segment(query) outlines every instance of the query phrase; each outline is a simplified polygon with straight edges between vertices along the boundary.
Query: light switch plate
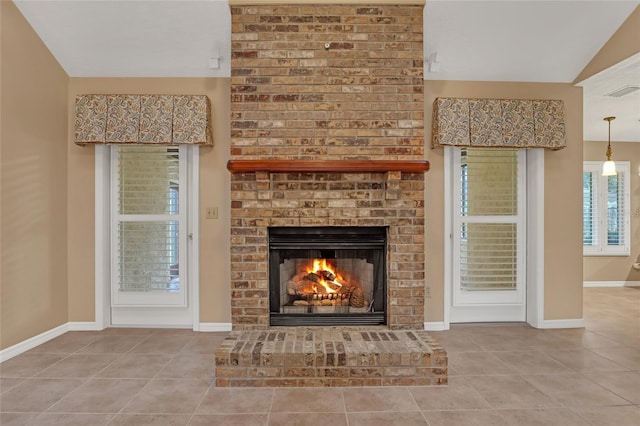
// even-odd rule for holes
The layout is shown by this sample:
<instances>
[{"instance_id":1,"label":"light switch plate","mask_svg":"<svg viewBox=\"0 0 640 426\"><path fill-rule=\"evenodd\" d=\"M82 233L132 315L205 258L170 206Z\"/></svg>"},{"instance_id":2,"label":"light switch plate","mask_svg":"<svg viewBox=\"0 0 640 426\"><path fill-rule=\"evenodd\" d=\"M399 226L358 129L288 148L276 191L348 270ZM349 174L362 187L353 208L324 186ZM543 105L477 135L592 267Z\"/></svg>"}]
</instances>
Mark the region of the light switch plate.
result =
<instances>
[{"instance_id":1,"label":"light switch plate","mask_svg":"<svg viewBox=\"0 0 640 426\"><path fill-rule=\"evenodd\" d=\"M205 210L205 218L208 219L218 219L218 208L216 207L207 207Z\"/></svg>"}]
</instances>

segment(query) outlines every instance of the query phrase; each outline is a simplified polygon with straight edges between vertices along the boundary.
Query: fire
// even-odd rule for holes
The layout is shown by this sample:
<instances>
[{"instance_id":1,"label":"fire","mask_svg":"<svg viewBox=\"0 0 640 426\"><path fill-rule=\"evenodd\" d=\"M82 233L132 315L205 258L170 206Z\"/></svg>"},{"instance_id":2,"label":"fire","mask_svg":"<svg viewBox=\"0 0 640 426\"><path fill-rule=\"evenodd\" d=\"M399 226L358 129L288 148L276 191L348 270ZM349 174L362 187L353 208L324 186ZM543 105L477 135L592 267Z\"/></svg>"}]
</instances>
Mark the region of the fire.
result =
<instances>
[{"instance_id":1,"label":"fire","mask_svg":"<svg viewBox=\"0 0 640 426\"><path fill-rule=\"evenodd\" d=\"M335 272L327 262L326 259L314 259L313 264L311 267L307 267L307 273L317 273L324 270L328 271L335 275L337 274Z\"/></svg>"},{"instance_id":2,"label":"fire","mask_svg":"<svg viewBox=\"0 0 640 426\"><path fill-rule=\"evenodd\" d=\"M329 285L331 284L339 288L344 285L337 280L342 280L342 277L327 263L326 259L314 259L312 266L308 266L306 269L307 274L313 273L319 277L318 284L324 288L326 293L335 293L338 291ZM328 282L325 277L326 271L335 277ZM317 292L317 287L316 289L314 285L314 292Z\"/></svg>"}]
</instances>

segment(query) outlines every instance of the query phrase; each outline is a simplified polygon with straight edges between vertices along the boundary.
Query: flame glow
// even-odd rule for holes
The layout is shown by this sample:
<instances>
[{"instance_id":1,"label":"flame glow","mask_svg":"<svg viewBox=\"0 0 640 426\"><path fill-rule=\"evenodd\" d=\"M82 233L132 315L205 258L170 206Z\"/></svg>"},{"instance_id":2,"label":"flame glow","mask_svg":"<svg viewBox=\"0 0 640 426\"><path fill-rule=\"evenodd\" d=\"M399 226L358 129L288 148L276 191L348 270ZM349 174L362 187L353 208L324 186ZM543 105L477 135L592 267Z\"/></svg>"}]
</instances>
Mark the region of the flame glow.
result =
<instances>
[{"instance_id":1,"label":"flame glow","mask_svg":"<svg viewBox=\"0 0 640 426\"><path fill-rule=\"evenodd\" d=\"M331 265L327 263L326 259L314 259L312 266L308 266L306 269L306 273L313 273L319 276L318 284L324 288L326 293L335 293L338 291L336 289L332 288L330 284L338 287L338 288L344 285L338 281L343 279L331 266ZM333 281L327 282L323 276L318 273L322 271L327 271L334 275L335 277ZM317 292L317 287L316 289L314 285L314 292Z\"/></svg>"}]
</instances>

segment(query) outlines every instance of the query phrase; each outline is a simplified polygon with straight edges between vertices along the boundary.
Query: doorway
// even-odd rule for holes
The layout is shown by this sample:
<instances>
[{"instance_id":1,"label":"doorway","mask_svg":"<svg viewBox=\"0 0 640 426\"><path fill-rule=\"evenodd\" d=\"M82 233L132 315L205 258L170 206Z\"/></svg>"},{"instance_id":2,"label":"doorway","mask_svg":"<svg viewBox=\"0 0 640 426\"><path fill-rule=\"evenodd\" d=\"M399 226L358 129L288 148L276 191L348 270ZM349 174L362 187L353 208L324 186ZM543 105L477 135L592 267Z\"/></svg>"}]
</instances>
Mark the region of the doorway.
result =
<instances>
[{"instance_id":1,"label":"doorway","mask_svg":"<svg viewBox=\"0 0 640 426\"><path fill-rule=\"evenodd\" d=\"M110 326L199 328L198 289L199 276L198 271L198 148L190 146L139 146L96 146L96 322L100 328Z\"/></svg>"}]
</instances>

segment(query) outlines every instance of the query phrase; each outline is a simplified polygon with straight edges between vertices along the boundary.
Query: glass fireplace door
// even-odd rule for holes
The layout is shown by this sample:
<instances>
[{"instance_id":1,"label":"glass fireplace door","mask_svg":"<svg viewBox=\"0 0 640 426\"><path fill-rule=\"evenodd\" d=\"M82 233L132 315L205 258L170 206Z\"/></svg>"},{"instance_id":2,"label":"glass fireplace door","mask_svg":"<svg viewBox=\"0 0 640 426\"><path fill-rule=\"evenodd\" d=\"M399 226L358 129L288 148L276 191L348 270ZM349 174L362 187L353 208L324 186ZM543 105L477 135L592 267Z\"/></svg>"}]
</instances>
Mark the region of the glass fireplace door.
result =
<instances>
[{"instance_id":1,"label":"glass fireplace door","mask_svg":"<svg viewBox=\"0 0 640 426\"><path fill-rule=\"evenodd\" d=\"M270 325L370 325L386 323L385 311L386 299L386 227L324 227L286 228L270 228L269 241Z\"/></svg>"}]
</instances>

